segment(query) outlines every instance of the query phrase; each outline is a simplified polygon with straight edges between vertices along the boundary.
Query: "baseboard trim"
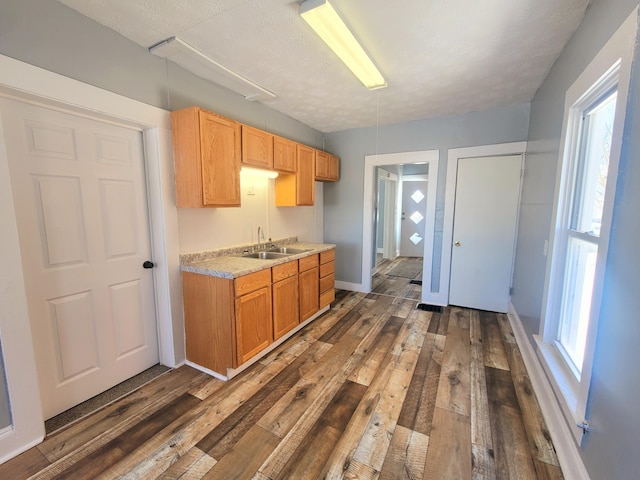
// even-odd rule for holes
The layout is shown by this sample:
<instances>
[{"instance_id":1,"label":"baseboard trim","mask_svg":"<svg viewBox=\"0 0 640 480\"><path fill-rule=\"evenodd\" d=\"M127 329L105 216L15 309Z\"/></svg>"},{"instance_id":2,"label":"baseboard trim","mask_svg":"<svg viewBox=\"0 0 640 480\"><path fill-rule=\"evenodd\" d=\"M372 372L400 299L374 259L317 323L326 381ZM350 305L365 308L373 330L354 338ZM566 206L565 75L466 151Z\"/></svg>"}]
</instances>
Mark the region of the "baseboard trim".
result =
<instances>
[{"instance_id":1,"label":"baseboard trim","mask_svg":"<svg viewBox=\"0 0 640 480\"><path fill-rule=\"evenodd\" d=\"M336 281L334 286L338 289L351 291L363 293L370 293L364 287L360 282L360 284L341 281Z\"/></svg>"},{"instance_id":2,"label":"baseboard trim","mask_svg":"<svg viewBox=\"0 0 640 480\"><path fill-rule=\"evenodd\" d=\"M585 467L571 431L564 418L561 407L556 399L553 389L531 344L528 339L520 318L514 307L511 303L509 307L508 317L539 403L544 418L551 436L564 477L568 480L591 480Z\"/></svg>"},{"instance_id":3,"label":"baseboard trim","mask_svg":"<svg viewBox=\"0 0 640 480\"><path fill-rule=\"evenodd\" d=\"M0 465L14 458L32 448L40 444L44 441L45 436L39 436L24 445L21 445L17 448L8 452L4 452L0 457ZM7 436L16 433L15 429L11 426L7 429L2 429L2 437ZM43 424L43 431L44 429L44 422Z\"/></svg>"}]
</instances>

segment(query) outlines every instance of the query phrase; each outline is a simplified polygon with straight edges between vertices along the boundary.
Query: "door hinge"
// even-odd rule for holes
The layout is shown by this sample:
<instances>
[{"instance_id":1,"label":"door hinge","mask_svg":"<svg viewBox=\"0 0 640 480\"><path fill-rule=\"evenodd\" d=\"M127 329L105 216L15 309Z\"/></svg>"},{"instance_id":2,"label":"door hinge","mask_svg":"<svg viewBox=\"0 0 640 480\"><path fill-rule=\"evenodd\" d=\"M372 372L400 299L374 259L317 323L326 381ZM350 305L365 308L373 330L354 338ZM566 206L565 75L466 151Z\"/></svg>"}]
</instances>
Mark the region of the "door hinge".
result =
<instances>
[{"instance_id":1,"label":"door hinge","mask_svg":"<svg viewBox=\"0 0 640 480\"><path fill-rule=\"evenodd\" d=\"M582 429L583 431L583 435L588 433L590 430L591 429L590 424L587 420L583 420L585 421L579 422L576 425L577 427Z\"/></svg>"},{"instance_id":2,"label":"door hinge","mask_svg":"<svg viewBox=\"0 0 640 480\"><path fill-rule=\"evenodd\" d=\"M510 287L509 290L509 295L511 296L513 293L513 287Z\"/></svg>"}]
</instances>

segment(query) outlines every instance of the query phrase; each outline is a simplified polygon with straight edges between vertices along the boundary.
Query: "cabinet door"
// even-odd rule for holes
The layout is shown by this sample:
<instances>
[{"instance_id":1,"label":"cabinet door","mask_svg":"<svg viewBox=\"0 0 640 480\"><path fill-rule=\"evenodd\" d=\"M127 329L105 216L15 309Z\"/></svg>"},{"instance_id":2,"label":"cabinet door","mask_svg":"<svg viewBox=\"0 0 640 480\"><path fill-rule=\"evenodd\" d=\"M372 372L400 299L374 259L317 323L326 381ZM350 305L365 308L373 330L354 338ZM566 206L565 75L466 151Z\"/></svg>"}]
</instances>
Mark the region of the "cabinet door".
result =
<instances>
[{"instance_id":1,"label":"cabinet door","mask_svg":"<svg viewBox=\"0 0 640 480\"><path fill-rule=\"evenodd\" d=\"M268 169L272 169L273 165L273 135L269 133L246 125L242 125L242 164L252 166Z\"/></svg>"},{"instance_id":2,"label":"cabinet door","mask_svg":"<svg viewBox=\"0 0 640 480\"><path fill-rule=\"evenodd\" d=\"M299 274L300 310L300 320L301 322L306 320L315 314L319 309L319 288L318 267L304 271Z\"/></svg>"},{"instance_id":3,"label":"cabinet door","mask_svg":"<svg viewBox=\"0 0 640 480\"><path fill-rule=\"evenodd\" d=\"M273 302L273 313L274 339L278 339L283 335L288 332L299 324L298 282L298 276L296 275L273 284L272 288Z\"/></svg>"},{"instance_id":4,"label":"cabinet door","mask_svg":"<svg viewBox=\"0 0 640 480\"><path fill-rule=\"evenodd\" d=\"M290 140L281 137L275 136L273 150L274 148L273 167L274 169L281 172L295 173L297 168L296 161L296 143Z\"/></svg>"},{"instance_id":5,"label":"cabinet door","mask_svg":"<svg viewBox=\"0 0 640 480\"><path fill-rule=\"evenodd\" d=\"M328 161L328 178L332 181L339 181L339 157L330 154Z\"/></svg>"},{"instance_id":6,"label":"cabinet door","mask_svg":"<svg viewBox=\"0 0 640 480\"><path fill-rule=\"evenodd\" d=\"M300 206L312 206L314 203L314 189L315 167L315 149L299 144L297 146L297 164L296 185L297 189L296 194L296 203Z\"/></svg>"},{"instance_id":7,"label":"cabinet door","mask_svg":"<svg viewBox=\"0 0 640 480\"><path fill-rule=\"evenodd\" d=\"M316 151L315 170L315 179L321 181L328 180L330 176L329 167L329 153L321 151Z\"/></svg>"},{"instance_id":8,"label":"cabinet door","mask_svg":"<svg viewBox=\"0 0 640 480\"><path fill-rule=\"evenodd\" d=\"M264 287L251 293L236 298L236 334L238 365L240 365L248 360L265 348L273 341L273 330L271 310L272 306L271 299L271 287Z\"/></svg>"},{"instance_id":9,"label":"cabinet door","mask_svg":"<svg viewBox=\"0 0 640 480\"><path fill-rule=\"evenodd\" d=\"M200 128L200 140L203 198L203 206L240 206L240 180L239 176L240 164L240 124L220 116L201 110L199 114Z\"/></svg>"}]
</instances>

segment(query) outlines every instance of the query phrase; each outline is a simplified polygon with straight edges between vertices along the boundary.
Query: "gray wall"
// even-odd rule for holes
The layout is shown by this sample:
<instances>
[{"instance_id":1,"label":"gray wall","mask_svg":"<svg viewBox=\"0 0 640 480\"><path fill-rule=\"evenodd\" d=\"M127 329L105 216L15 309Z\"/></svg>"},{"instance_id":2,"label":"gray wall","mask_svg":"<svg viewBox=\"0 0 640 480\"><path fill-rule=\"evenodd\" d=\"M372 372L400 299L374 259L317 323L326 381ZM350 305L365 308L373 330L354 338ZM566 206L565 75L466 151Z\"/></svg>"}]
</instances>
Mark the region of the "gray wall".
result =
<instances>
[{"instance_id":1,"label":"gray wall","mask_svg":"<svg viewBox=\"0 0 640 480\"><path fill-rule=\"evenodd\" d=\"M529 115L529 103L490 110L384 126L349 130L326 134L326 148L341 157L340 182L324 184L324 241L336 244L336 280L358 284L362 282L362 242L364 175L364 156L368 155L440 149L440 159L436 211L436 222L434 244L434 270L439 271L445 191L447 149L482 145L506 143L526 140Z\"/></svg>"},{"instance_id":2,"label":"gray wall","mask_svg":"<svg viewBox=\"0 0 640 480\"><path fill-rule=\"evenodd\" d=\"M142 47L53 0L0 0L0 54L5 55L42 68L163 109L172 110L198 105L247 124L252 125L315 147L321 147L324 140L321 133L260 103L245 101L241 96L207 82L164 60L150 54ZM4 381L4 366L0 361L0 429L11 419Z\"/></svg>"},{"instance_id":3,"label":"gray wall","mask_svg":"<svg viewBox=\"0 0 640 480\"><path fill-rule=\"evenodd\" d=\"M0 431L5 428L11 425L12 423L7 386L6 376L1 341L0 343Z\"/></svg>"},{"instance_id":4,"label":"gray wall","mask_svg":"<svg viewBox=\"0 0 640 480\"><path fill-rule=\"evenodd\" d=\"M640 129L640 75L638 71L639 60L636 45L636 55L632 72L631 87L618 180L603 299L587 415L594 427L583 443L580 453L592 479L625 479L638 478L637 433L640 426L640 410L636 404L640 394L640 376L634 370L640 358L637 341L640 337L640 297L637 292L640 281L640 256L638 252L640 189L640 139L637 133ZM521 318L528 334L539 332L546 261L542 253L544 241L549 235L563 115L564 96L569 87L599 50L638 4L638 0L595 0L587 11L585 18L532 101L529 135L516 256L513 303Z\"/></svg>"},{"instance_id":5,"label":"gray wall","mask_svg":"<svg viewBox=\"0 0 640 480\"><path fill-rule=\"evenodd\" d=\"M50 0L1 0L0 5L0 53L5 55L160 108L172 110L198 105L242 122L318 148L322 146L322 134L307 126L259 103L246 101L239 95L214 85L197 77L169 62L149 54L147 50L110 29L104 27L57 2Z\"/></svg>"}]
</instances>

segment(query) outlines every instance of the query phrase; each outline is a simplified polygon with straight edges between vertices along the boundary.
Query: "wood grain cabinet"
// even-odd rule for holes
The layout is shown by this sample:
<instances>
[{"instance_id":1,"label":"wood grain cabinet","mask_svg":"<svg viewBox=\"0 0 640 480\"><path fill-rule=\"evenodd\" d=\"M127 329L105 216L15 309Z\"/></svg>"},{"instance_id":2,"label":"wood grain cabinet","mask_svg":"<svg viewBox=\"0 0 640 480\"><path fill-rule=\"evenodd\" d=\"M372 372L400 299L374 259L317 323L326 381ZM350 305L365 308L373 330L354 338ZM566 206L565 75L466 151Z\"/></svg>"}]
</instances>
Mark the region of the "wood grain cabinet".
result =
<instances>
[{"instance_id":1,"label":"wood grain cabinet","mask_svg":"<svg viewBox=\"0 0 640 480\"><path fill-rule=\"evenodd\" d=\"M279 136L274 136L273 143L273 167L275 171L286 173L296 173L297 167L297 161L296 142L290 140Z\"/></svg>"},{"instance_id":2,"label":"wood grain cabinet","mask_svg":"<svg viewBox=\"0 0 640 480\"><path fill-rule=\"evenodd\" d=\"M186 351L187 360L225 376L228 368L236 368L268 346L273 340L273 329L271 311L271 268L239 277L234 280L187 272L183 272L183 298L185 321Z\"/></svg>"},{"instance_id":3,"label":"wood grain cabinet","mask_svg":"<svg viewBox=\"0 0 640 480\"><path fill-rule=\"evenodd\" d=\"M327 152L316 150L315 169L315 181L334 182L339 180L339 158L336 156Z\"/></svg>"},{"instance_id":4,"label":"wood grain cabinet","mask_svg":"<svg viewBox=\"0 0 640 480\"><path fill-rule=\"evenodd\" d=\"M296 162L297 168L295 174L282 174L277 177L275 181L275 188L276 206L312 206L314 202L315 157L316 150L301 144L296 144Z\"/></svg>"},{"instance_id":5,"label":"wood grain cabinet","mask_svg":"<svg viewBox=\"0 0 640 480\"><path fill-rule=\"evenodd\" d=\"M319 309L319 281L318 272L319 258L318 253L299 259L299 286L300 298L299 302L300 308L300 323L313 316Z\"/></svg>"},{"instance_id":6,"label":"wood grain cabinet","mask_svg":"<svg viewBox=\"0 0 640 480\"><path fill-rule=\"evenodd\" d=\"M246 125L242 125L242 157L241 161L243 165L251 166L270 170L273 168L274 138L272 134Z\"/></svg>"},{"instance_id":7,"label":"wood grain cabinet","mask_svg":"<svg viewBox=\"0 0 640 480\"><path fill-rule=\"evenodd\" d=\"M187 361L226 377L230 368L238 368L317 313L334 299L334 249L328 251L307 256L232 279L187 272L183 272L183 298Z\"/></svg>"},{"instance_id":8,"label":"wood grain cabinet","mask_svg":"<svg viewBox=\"0 0 640 480\"><path fill-rule=\"evenodd\" d=\"M299 311L299 293L298 270L298 260L279 265L272 267L272 291L273 319L274 341L290 331L298 325L300 320Z\"/></svg>"},{"instance_id":9,"label":"wood grain cabinet","mask_svg":"<svg viewBox=\"0 0 640 480\"><path fill-rule=\"evenodd\" d=\"M335 298L335 248L321 253L319 255L319 308L321 309L331 304L331 303Z\"/></svg>"},{"instance_id":10,"label":"wood grain cabinet","mask_svg":"<svg viewBox=\"0 0 640 480\"><path fill-rule=\"evenodd\" d=\"M182 276L183 284L183 303L185 323L186 351L186 357L188 361L225 376L228 367L237 367L235 339L235 297L233 280L187 272L183 272Z\"/></svg>"},{"instance_id":11,"label":"wood grain cabinet","mask_svg":"<svg viewBox=\"0 0 640 480\"><path fill-rule=\"evenodd\" d=\"M197 107L193 107L177 111L171 113L172 123L176 184L176 203L178 207L196 208L201 207L223 207L240 206L240 187L241 125L234 121Z\"/></svg>"},{"instance_id":12,"label":"wood grain cabinet","mask_svg":"<svg viewBox=\"0 0 640 480\"><path fill-rule=\"evenodd\" d=\"M271 285L271 269L264 269L235 279L235 326L237 349L237 365L244 363L273 342L272 304Z\"/></svg>"}]
</instances>

